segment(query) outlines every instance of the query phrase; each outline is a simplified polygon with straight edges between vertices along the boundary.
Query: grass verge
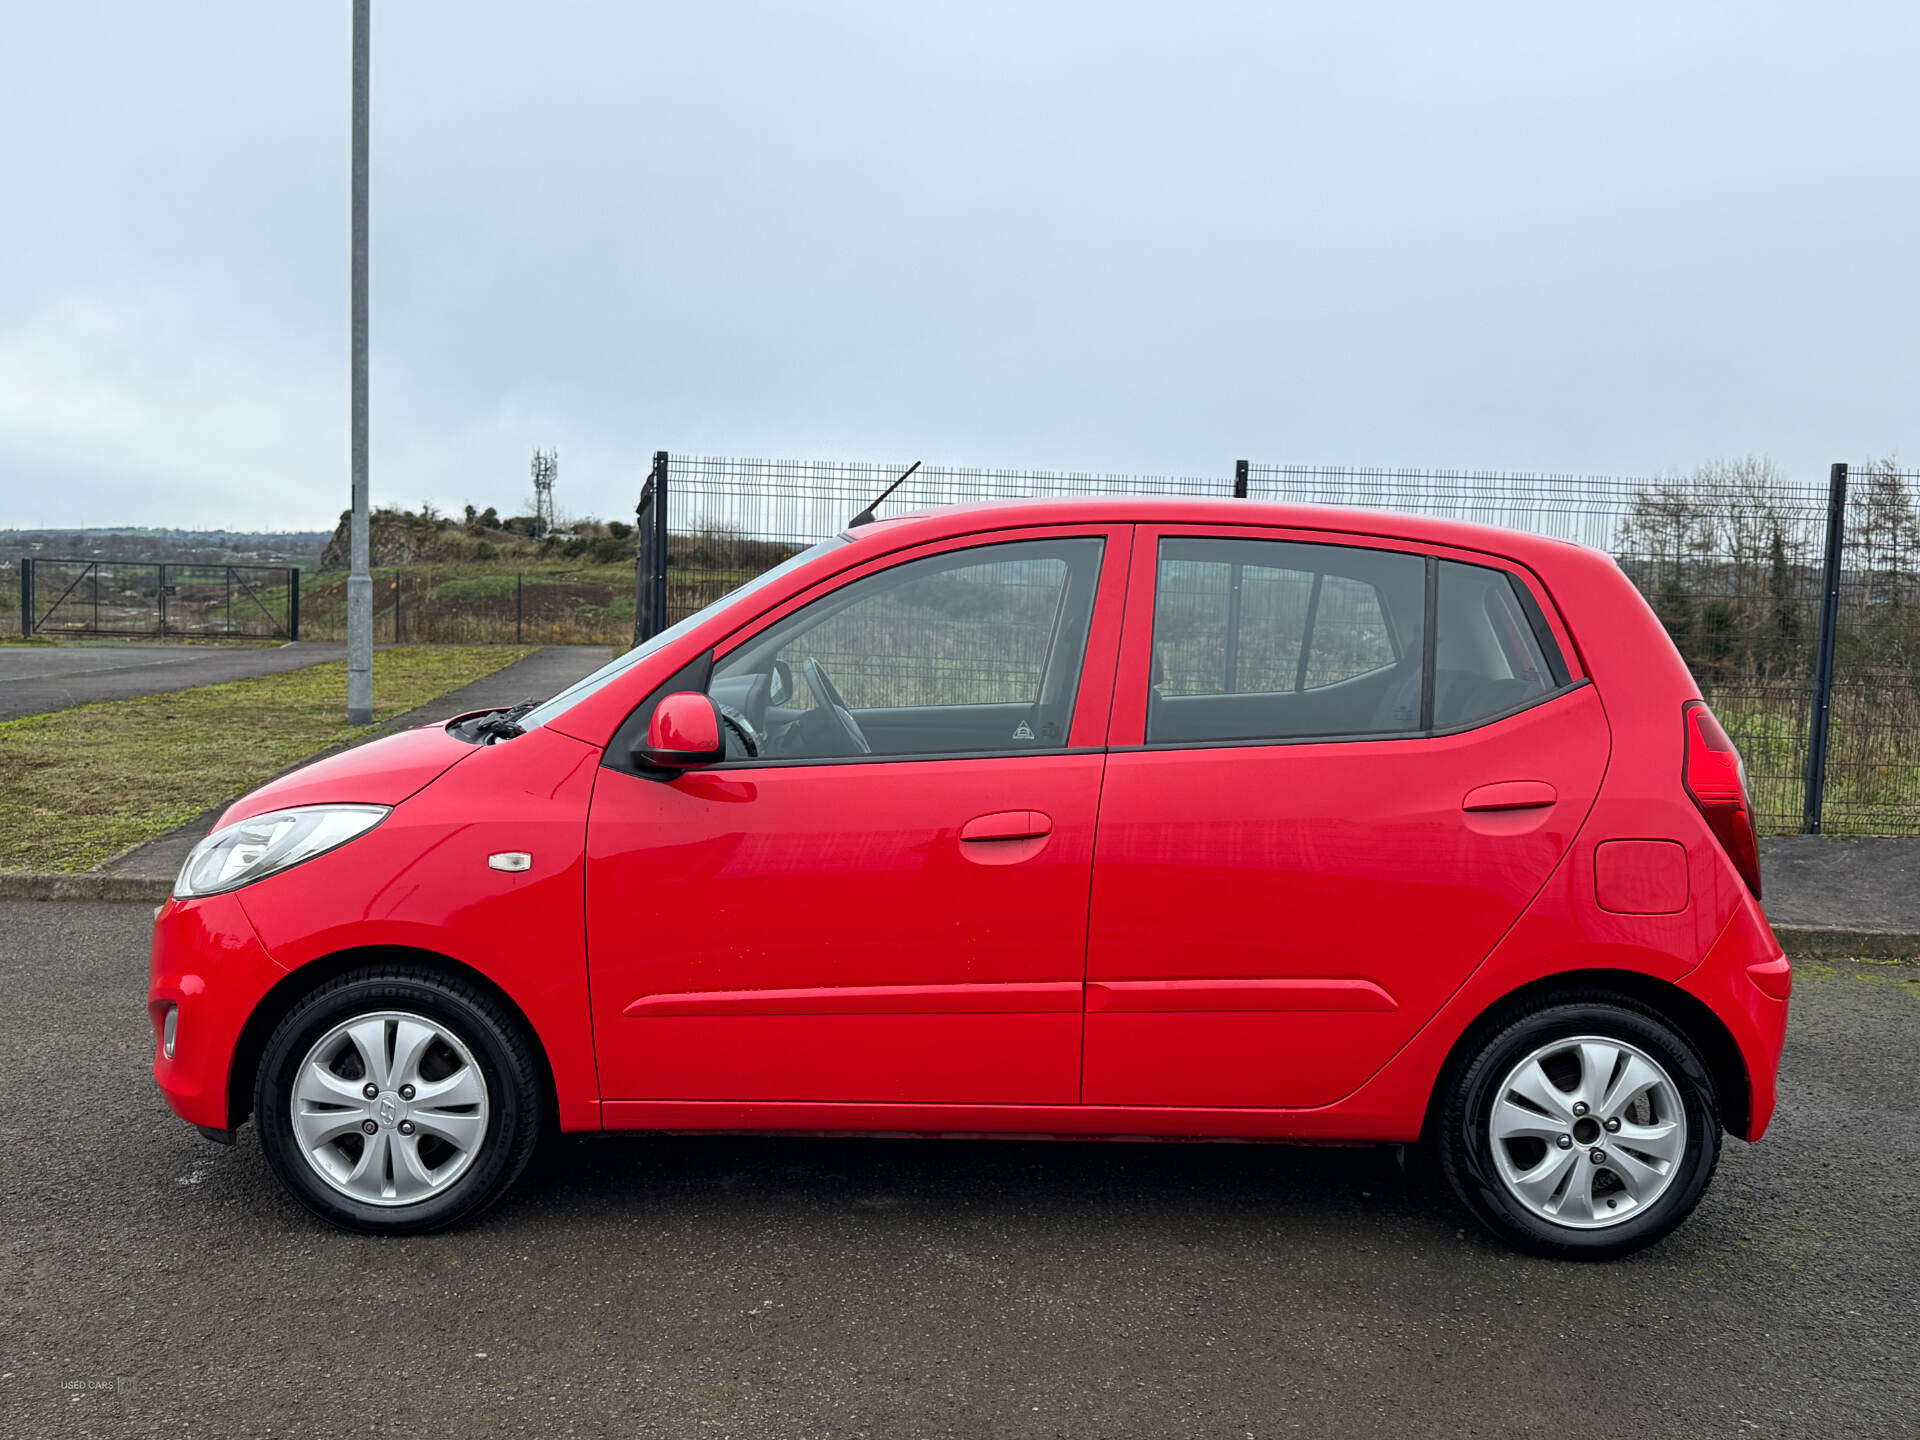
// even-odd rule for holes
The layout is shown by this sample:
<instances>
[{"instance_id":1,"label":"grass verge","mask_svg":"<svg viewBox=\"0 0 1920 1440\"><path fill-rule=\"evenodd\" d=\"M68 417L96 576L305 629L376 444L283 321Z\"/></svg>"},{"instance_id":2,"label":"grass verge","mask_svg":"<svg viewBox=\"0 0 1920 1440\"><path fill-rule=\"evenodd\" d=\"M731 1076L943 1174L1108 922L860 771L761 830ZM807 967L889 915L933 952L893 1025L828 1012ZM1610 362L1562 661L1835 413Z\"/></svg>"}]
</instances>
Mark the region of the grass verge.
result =
<instances>
[{"instance_id":1,"label":"grass verge","mask_svg":"<svg viewBox=\"0 0 1920 1440\"><path fill-rule=\"evenodd\" d=\"M399 647L374 654L375 725L358 727L344 723L345 666L342 662L147 697L91 705L0 723L0 869L71 871L86 869L230 799L315 752L371 735L380 723L484 677L531 653L531 647Z\"/></svg>"}]
</instances>

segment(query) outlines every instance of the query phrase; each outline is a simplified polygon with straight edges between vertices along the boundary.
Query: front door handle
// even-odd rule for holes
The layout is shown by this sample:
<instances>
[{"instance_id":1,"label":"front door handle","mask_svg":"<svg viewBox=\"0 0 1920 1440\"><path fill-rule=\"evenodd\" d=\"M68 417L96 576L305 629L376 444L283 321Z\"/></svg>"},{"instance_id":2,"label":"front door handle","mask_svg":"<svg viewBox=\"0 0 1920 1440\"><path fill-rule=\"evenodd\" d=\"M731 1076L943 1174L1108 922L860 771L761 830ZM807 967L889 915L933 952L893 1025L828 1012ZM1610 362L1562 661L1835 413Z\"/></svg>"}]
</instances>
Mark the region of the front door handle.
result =
<instances>
[{"instance_id":1,"label":"front door handle","mask_svg":"<svg viewBox=\"0 0 1920 1440\"><path fill-rule=\"evenodd\" d=\"M1551 784L1541 781L1507 781L1480 786L1468 792L1461 803L1461 809L1468 812L1505 811L1548 807L1557 803L1557 791Z\"/></svg>"},{"instance_id":2,"label":"front door handle","mask_svg":"<svg viewBox=\"0 0 1920 1440\"><path fill-rule=\"evenodd\" d=\"M960 832L961 842L984 842L1035 839L1049 835L1052 827L1051 818L1043 812L1028 810L1013 810L982 815L967 822Z\"/></svg>"}]
</instances>

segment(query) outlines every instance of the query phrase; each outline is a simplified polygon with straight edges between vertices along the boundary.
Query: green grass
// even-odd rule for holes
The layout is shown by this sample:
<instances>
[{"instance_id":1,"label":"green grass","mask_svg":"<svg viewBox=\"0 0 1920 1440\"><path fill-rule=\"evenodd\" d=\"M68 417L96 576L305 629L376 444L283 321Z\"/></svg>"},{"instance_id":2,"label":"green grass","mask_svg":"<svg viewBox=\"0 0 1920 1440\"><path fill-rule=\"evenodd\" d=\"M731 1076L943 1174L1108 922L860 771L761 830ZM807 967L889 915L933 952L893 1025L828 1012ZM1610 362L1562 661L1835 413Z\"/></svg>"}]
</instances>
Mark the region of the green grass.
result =
<instances>
[{"instance_id":1,"label":"green grass","mask_svg":"<svg viewBox=\"0 0 1920 1440\"><path fill-rule=\"evenodd\" d=\"M345 724L345 664L336 663L149 697L91 705L0 723L0 869L73 871L90 868L247 790L316 752L367 737L383 722L481 678L531 653L530 647L397 647L374 656L375 726Z\"/></svg>"}]
</instances>

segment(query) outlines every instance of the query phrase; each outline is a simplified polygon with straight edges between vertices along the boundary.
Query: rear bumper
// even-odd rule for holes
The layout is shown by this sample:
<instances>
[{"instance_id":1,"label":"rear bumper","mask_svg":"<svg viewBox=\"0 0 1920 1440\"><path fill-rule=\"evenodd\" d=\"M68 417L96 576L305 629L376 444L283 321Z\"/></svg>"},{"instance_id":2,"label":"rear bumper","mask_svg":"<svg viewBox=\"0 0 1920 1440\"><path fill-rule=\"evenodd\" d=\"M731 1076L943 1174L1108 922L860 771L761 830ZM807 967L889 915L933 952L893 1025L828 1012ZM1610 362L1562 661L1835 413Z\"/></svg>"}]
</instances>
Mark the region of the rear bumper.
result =
<instances>
[{"instance_id":1,"label":"rear bumper","mask_svg":"<svg viewBox=\"0 0 1920 1440\"><path fill-rule=\"evenodd\" d=\"M263 948L236 897L230 894L185 901L169 898L156 917L151 956L148 1008L155 1039L153 1075L168 1105L181 1119L207 1130L229 1130L229 1082L235 1049L246 1022L266 993L287 973ZM162 1038L167 1011L178 1007L174 1055L166 1056Z\"/></svg>"},{"instance_id":2,"label":"rear bumper","mask_svg":"<svg viewBox=\"0 0 1920 1440\"><path fill-rule=\"evenodd\" d=\"M1776 1108L1778 1067L1784 1040L1792 978L1791 967L1757 902L1742 894L1739 905L1701 964L1678 983L1701 1000L1725 1023L1739 1051L1747 1077L1746 1125L1735 1130L1744 1140L1757 1141L1764 1134Z\"/></svg>"}]
</instances>

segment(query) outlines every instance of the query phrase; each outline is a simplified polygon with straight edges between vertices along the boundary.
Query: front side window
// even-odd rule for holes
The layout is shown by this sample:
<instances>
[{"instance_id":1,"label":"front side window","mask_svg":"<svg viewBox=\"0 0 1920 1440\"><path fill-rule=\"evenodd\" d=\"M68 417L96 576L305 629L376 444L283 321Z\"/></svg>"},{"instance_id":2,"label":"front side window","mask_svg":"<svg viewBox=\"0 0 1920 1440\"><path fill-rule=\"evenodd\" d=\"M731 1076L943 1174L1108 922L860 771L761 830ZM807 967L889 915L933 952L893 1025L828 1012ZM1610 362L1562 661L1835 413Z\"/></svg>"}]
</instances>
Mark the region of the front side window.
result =
<instances>
[{"instance_id":1,"label":"front side window","mask_svg":"<svg viewBox=\"0 0 1920 1440\"><path fill-rule=\"evenodd\" d=\"M517 722L523 731L538 728L620 678L635 665L680 639L729 607L791 574L820 556L849 542L845 537L837 537L805 549L760 574L612 660L598 670L541 703Z\"/></svg>"},{"instance_id":2,"label":"front side window","mask_svg":"<svg viewBox=\"0 0 1920 1440\"><path fill-rule=\"evenodd\" d=\"M1147 720L1147 743L1335 737L1412 731L1421 724L1426 562L1418 556L1346 546L1239 539L1167 538L1160 542L1155 600L1154 665Z\"/></svg>"},{"instance_id":3,"label":"front side window","mask_svg":"<svg viewBox=\"0 0 1920 1440\"><path fill-rule=\"evenodd\" d=\"M1064 747L1085 652L1103 543L1094 537L984 545L916 560L854 581L775 624L718 662L708 688L727 722L730 760L807 760L879 755L944 755L1042 750Z\"/></svg>"}]
</instances>

